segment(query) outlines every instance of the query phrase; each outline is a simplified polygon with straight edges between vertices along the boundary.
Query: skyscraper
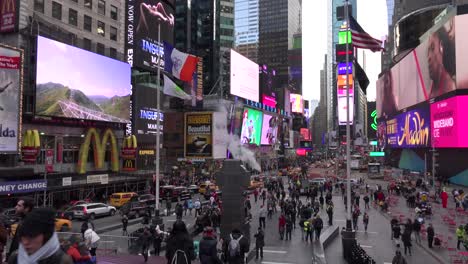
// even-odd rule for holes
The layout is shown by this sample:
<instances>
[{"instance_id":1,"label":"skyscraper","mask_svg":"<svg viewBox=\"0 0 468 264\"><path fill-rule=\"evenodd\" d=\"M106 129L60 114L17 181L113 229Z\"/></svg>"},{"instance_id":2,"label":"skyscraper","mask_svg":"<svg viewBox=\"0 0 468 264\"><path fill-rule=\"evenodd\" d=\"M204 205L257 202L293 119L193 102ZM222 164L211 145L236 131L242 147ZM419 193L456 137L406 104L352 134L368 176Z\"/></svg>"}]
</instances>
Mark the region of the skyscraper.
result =
<instances>
[{"instance_id":1,"label":"skyscraper","mask_svg":"<svg viewBox=\"0 0 468 264\"><path fill-rule=\"evenodd\" d=\"M235 0L235 47L238 52L252 60L257 62L258 50L259 28L259 0Z\"/></svg>"},{"instance_id":2,"label":"skyscraper","mask_svg":"<svg viewBox=\"0 0 468 264\"><path fill-rule=\"evenodd\" d=\"M258 60L259 64L265 64L277 70L279 87L285 87L288 83L289 72L288 61L288 50L293 48L293 35L298 32L300 25L301 0L259 0L259 43Z\"/></svg>"}]
</instances>

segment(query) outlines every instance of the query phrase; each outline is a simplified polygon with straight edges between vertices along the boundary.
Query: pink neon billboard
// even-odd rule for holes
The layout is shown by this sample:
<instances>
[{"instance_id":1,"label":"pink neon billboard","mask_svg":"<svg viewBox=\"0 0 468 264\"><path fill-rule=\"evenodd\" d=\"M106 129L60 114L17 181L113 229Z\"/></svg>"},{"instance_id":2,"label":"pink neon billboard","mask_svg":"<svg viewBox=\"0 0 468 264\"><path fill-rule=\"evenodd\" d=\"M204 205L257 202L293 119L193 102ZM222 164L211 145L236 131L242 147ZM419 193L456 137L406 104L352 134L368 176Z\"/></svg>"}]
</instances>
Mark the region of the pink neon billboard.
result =
<instances>
[{"instance_id":1,"label":"pink neon billboard","mask_svg":"<svg viewBox=\"0 0 468 264\"><path fill-rule=\"evenodd\" d=\"M468 120L466 117L468 114L468 109L464 106L468 105L468 96L457 96L431 104L431 126L433 146L443 148L461 148L468 147L468 137L464 136L466 130L468 130Z\"/></svg>"}]
</instances>

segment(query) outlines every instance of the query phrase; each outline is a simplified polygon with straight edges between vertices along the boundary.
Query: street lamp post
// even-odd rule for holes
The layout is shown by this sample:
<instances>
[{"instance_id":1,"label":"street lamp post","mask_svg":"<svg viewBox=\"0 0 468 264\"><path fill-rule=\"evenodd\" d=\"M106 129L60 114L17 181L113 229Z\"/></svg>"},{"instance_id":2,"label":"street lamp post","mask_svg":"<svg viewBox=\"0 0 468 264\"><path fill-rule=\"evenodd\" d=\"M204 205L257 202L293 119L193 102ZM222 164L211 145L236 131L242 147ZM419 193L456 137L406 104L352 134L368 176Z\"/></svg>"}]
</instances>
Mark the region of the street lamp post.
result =
<instances>
[{"instance_id":1,"label":"street lamp post","mask_svg":"<svg viewBox=\"0 0 468 264\"><path fill-rule=\"evenodd\" d=\"M161 134L160 125L161 112L160 101L160 91L161 87L160 78L160 62L157 68L157 99L156 97L157 102L158 118L157 116L156 125L157 129L156 138L155 173L155 213L154 220L155 224L162 224L162 220L159 216L159 203L160 195L159 188L160 182L159 184L160 178L160 132ZM160 46L160 24L158 24L158 43ZM161 61L161 55L159 59ZM159 56L161 53L159 51Z\"/></svg>"},{"instance_id":2,"label":"street lamp post","mask_svg":"<svg viewBox=\"0 0 468 264\"><path fill-rule=\"evenodd\" d=\"M350 113L349 109L350 103L350 91L348 73L349 75L349 52L348 54L349 48L349 43L350 42L346 41L346 107L347 105L346 118L346 158L347 160L346 165L347 187L347 217L346 226L348 230L352 230L351 223L351 188L350 179L351 175L350 170L350 143L351 145L350 138ZM349 13L348 0L346 0L345 5L345 15L347 30L347 35L350 31L349 22Z\"/></svg>"}]
</instances>

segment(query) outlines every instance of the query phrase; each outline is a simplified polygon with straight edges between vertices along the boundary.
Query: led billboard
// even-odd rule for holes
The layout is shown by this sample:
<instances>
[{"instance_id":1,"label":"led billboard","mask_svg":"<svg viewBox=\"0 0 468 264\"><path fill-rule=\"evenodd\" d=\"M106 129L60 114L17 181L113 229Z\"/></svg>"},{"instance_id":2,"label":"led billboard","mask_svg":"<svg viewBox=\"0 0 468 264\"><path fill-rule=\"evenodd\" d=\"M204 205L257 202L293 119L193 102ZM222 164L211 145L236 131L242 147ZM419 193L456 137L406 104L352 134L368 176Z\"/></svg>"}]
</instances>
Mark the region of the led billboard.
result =
<instances>
[{"instance_id":1,"label":"led billboard","mask_svg":"<svg viewBox=\"0 0 468 264\"><path fill-rule=\"evenodd\" d=\"M273 145L277 141L278 123L278 118L274 116L266 114L264 114L263 117L263 121L261 139L261 144L264 145Z\"/></svg>"},{"instance_id":2,"label":"led billboard","mask_svg":"<svg viewBox=\"0 0 468 264\"><path fill-rule=\"evenodd\" d=\"M138 142L155 142L155 136L158 130L157 121L159 117L161 133L163 133L163 128L164 114L159 112L157 108L156 102L157 90L155 89L140 85L136 85L135 88L133 106L134 104L135 114L133 117L135 132L134 134L138 137Z\"/></svg>"},{"instance_id":3,"label":"led billboard","mask_svg":"<svg viewBox=\"0 0 468 264\"><path fill-rule=\"evenodd\" d=\"M423 108L408 111L386 121L386 145L395 148L407 148L426 147L430 146L430 115L428 107L421 107Z\"/></svg>"},{"instance_id":4,"label":"led billboard","mask_svg":"<svg viewBox=\"0 0 468 264\"><path fill-rule=\"evenodd\" d=\"M155 70L159 66L164 68L164 62L163 41L173 44L173 34L175 22L174 13L174 7L161 0L128 0L126 4L125 26L126 30L125 39L126 60L130 65L148 70ZM160 28L160 43L158 43L158 28ZM174 1L170 1L172 4Z\"/></svg>"},{"instance_id":5,"label":"led billboard","mask_svg":"<svg viewBox=\"0 0 468 264\"><path fill-rule=\"evenodd\" d=\"M262 103L273 108L276 108L277 101L276 100L276 93L274 92L276 76L276 72L274 69L270 69L265 65L261 65L259 68L259 83L260 95L262 99Z\"/></svg>"},{"instance_id":6,"label":"led billboard","mask_svg":"<svg viewBox=\"0 0 468 264\"><path fill-rule=\"evenodd\" d=\"M37 46L36 106L36 115L83 119L122 123L129 123L131 110L131 80L130 65L119 61L39 36Z\"/></svg>"},{"instance_id":7,"label":"led billboard","mask_svg":"<svg viewBox=\"0 0 468 264\"><path fill-rule=\"evenodd\" d=\"M338 44L342 44L351 43L352 41L352 36L351 31L342 31L338 32Z\"/></svg>"},{"instance_id":8,"label":"led billboard","mask_svg":"<svg viewBox=\"0 0 468 264\"><path fill-rule=\"evenodd\" d=\"M231 77L230 79L231 83L230 94L241 97L252 101L259 102L259 75L258 71L259 69L258 64L252 61L240 54L233 50L231 50L230 67L231 73Z\"/></svg>"},{"instance_id":9,"label":"led billboard","mask_svg":"<svg viewBox=\"0 0 468 264\"><path fill-rule=\"evenodd\" d=\"M21 134L20 127L21 110L22 88L22 52L18 49L0 45L0 153L13 152L15 153L19 151L19 139Z\"/></svg>"},{"instance_id":10,"label":"led billboard","mask_svg":"<svg viewBox=\"0 0 468 264\"><path fill-rule=\"evenodd\" d=\"M300 128L300 133L302 137L303 140L307 141L311 140L310 131L309 129L305 128Z\"/></svg>"},{"instance_id":11,"label":"led billboard","mask_svg":"<svg viewBox=\"0 0 468 264\"><path fill-rule=\"evenodd\" d=\"M190 158L199 157L213 157L213 117L212 113L205 113L201 112L199 113L186 113L185 116L185 157L192 157Z\"/></svg>"},{"instance_id":12,"label":"led billboard","mask_svg":"<svg viewBox=\"0 0 468 264\"><path fill-rule=\"evenodd\" d=\"M348 97L344 96L346 97L338 97L338 113L339 125L346 125L347 123L347 103L346 98ZM354 97L351 95L349 99L349 113L350 125L354 124L353 123L354 113Z\"/></svg>"},{"instance_id":13,"label":"led billboard","mask_svg":"<svg viewBox=\"0 0 468 264\"><path fill-rule=\"evenodd\" d=\"M290 94L291 111L295 113L303 113L303 102L302 95L296 94Z\"/></svg>"},{"instance_id":14,"label":"led billboard","mask_svg":"<svg viewBox=\"0 0 468 264\"><path fill-rule=\"evenodd\" d=\"M341 75L352 74L353 65L352 62L348 62L348 64L344 63L338 63L337 70L338 70L338 74ZM348 65L348 67L345 66Z\"/></svg>"},{"instance_id":15,"label":"led billboard","mask_svg":"<svg viewBox=\"0 0 468 264\"><path fill-rule=\"evenodd\" d=\"M244 108L241 135L241 143L246 144L251 144L260 145L261 143L262 118L262 112L260 111L249 108Z\"/></svg>"},{"instance_id":16,"label":"led billboard","mask_svg":"<svg viewBox=\"0 0 468 264\"><path fill-rule=\"evenodd\" d=\"M466 107L468 104L468 96L457 96L434 103L430 105L431 113L432 143L434 147L441 148L464 148L468 147L468 139L465 135L468 130L468 121L466 117L468 114L468 110Z\"/></svg>"}]
</instances>

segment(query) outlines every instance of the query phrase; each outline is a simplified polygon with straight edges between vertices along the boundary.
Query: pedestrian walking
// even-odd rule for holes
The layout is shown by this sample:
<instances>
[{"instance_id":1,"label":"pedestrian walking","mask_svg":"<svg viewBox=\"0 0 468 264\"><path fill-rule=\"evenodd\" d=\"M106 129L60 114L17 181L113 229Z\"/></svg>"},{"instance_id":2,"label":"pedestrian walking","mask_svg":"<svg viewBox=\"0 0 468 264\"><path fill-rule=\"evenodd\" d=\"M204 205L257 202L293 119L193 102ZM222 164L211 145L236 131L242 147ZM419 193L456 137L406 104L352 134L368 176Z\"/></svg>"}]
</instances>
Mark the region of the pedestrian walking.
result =
<instances>
[{"instance_id":1,"label":"pedestrian walking","mask_svg":"<svg viewBox=\"0 0 468 264\"><path fill-rule=\"evenodd\" d=\"M183 206L179 203L177 203L175 207L176 218L177 220L181 220L182 219L183 211Z\"/></svg>"},{"instance_id":2,"label":"pedestrian walking","mask_svg":"<svg viewBox=\"0 0 468 264\"><path fill-rule=\"evenodd\" d=\"M431 225L430 223L427 229L427 235L428 243L428 247L431 248L433 247L433 244L435 233L432 223Z\"/></svg>"},{"instance_id":3,"label":"pedestrian walking","mask_svg":"<svg viewBox=\"0 0 468 264\"><path fill-rule=\"evenodd\" d=\"M365 203L365 209L370 209L369 203L370 201L369 194L368 196L367 192L363 199Z\"/></svg>"},{"instance_id":4,"label":"pedestrian walking","mask_svg":"<svg viewBox=\"0 0 468 264\"><path fill-rule=\"evenodd\" d=\"M93 230L91 225L88 225L88 229L84 232L84 238L85 244L90 250L90 254L94 260L95 258L96 260L96 252L99 244L100 238L97 233Z\"/></svg>"},{"instance_id":5,"label":"pedestrian walking","mask_svg":"<svg viewBox=\"0 0 468 264\"><path fill-rule=\"evenodd\" d=\"M358 230L358 218L360 214L360 211L358 206L357 205L353 211L352 216L352 218L353 226L355 230Z\"/></svg>"},{"instance_id":6,"label":"pedestrian walking","mask_svg":"<svg viewBox=\"0 0 468 264\"><path fill-rule=\"evenodd\" d=\"M464 244L463 243L465 240L466 235L465 233L465 229L463 225L461 225L456 229L457 243L457 249L460 250L460 244Z\"/></svg>"},{"instance_id":7,"label":"pedestrian walking","mask_svg":"<svg viewBox=\"0 0 468 264\"><path fill-rule=\"evenodd\" d=\"M421 238L420 234L421 228L421 222L417 219L416 218L413 222L413 227L412 229L414 234L415 240L416 243L421 244Z\"/></svg>"},{"instance_id":8,"label":"pedestrian walking","mask_svg":"<svg viewBox=\"0 0 468 264\"><path fill-rule=\"evenodd\" d=\"M397 221L396 217L393 217L391 221L390 220L391 234L391 240L395 239L394 238L393 231L393 227L398 224L398 219Z\"/></svg>"},{"instance_id":9,"label":"pedestrian walking","mask_svg":"<svg viewBox=\"0 0 468 264\"><path fill-rule=\"evenodd\" d=\"M402 236L402 243L403 241L405 255L407 254L407 250L410 256L411 256L411 246L412 248L411 239L411 231L405 229L405 231Z\"/></svg>"},{"instance_id":10,"label":"pedestrian walking","mask_svg":"<svg viewBox=\"0 0 468 264\"><path fill-rule=\"evenodd\" d=\"M323 221L320 217L318 214L314 220L314 228L316 236L316 241L319 241L320 239L321 230L323 229Z\"/></svg>"},{"instance_id":11,"label":"pedestrian walking","mask_svg":"<svg viewBox=\"0 0 468 264\"><path fill-rule=\"evenodd\" d=\"M167 240L166 247L166 258L168 263L181 264L191 264L191 261L195 260L196 254L194 248L194 243L187 230L187 228L184 222L178 219L174 224L170 234Z\"/></svg>"},{"instance_id":12,"label":"pedestrian walking","mask_svg":"<svg viewBox=\"0 0 468 264\"><path fill-rule=\"evenodd\" d=\"M278 220L278 225L280 237L281 240L283 240L285 231L286 223L286 219L284 215L285 214L281 214Z\"/></svg>"},{"instance_id":13,"label":"pedestrian walking","mask_svg":"<svg viewBox=\"0 0 468 264\"><path fill-rule=\"evenodd\" d=\"M249 239L244 236L240 230L234 229L229 236L223 243L223 250L225 258L225 262L229 264L246 264L246 255L249 251Z\"/></svg>"},{"instance_id":14,"label":"pedestrian walking","mask_svg":"<svg viewBox=\"0 0 468 264\"><path fill-rule=\"evenodd\" d=\"M313 239L313 229L314 231L312 224L312 219L306 219L303 224L304 226L305 239L306 243L310 238L311 243Z\"/></svg>"},{"instance_id":15,"label":"pedestrian walking","mask_svg":"<svg viewBox=\"0 0 468 264\"><path fill-rule=\"evenodd\" d=\"M197 199L194 204L195 212L195 217L196 219L198 215L201 215L201 204L200 199L197 198Z\"/></svg>"},{"instance_id":16,"label":"pedestrian walking","mask_svg":"<svg viewBox=\"0 0 468 264\"><path fill-rule=\"evenodd\" d=\"M331 201L327 204L327 208L326 210L328 217L328 223L330 226L334 223L332 222L333 220L333 213L334 207L332 202Z\"/></svg>"},{"instance_id":17,"label":"pedestrian walking","mask_svg":"<svg viewBox=\"0 0 468 264\"><path fill-rule=\"evenodd\" d=\"M22 225L22 223L25 218L34 208L34 200L28 197L22 197L24 198L19 198L15 207L15 215L20 218L17 226L17 230L19 230ZM11 254L18 249L19 243L19 239L18 232L15 232L15 233L11 241L9 250L6 256L7 260Z\"/></svg>"},{"instance_id":18,"label":"pedestrian walking","mask_svg":"<svg viewBox=\"0 0 468 264\"><path fill-rule=\"evenodd\" d=\"M402 256L401 251L397 250L395 255L392 261L392 264L407 264L407 263L404 257Z\"/></svg>"},{"instance_id":19,"label":"pedestrian walking","mask_svg":"<svg viewBox=\"0 0 468 264\"><path fill-rule=\"evenodd\" d=\"M367 232L367 230L369 222L369 216L366 211L363 216L363 221L365 232Z\"/></svg>"},{"instance_id":20,"label":"pedestrian walking","mask_svg":"<svg viewBox=\"0 0 468 264\"><path fill-rule=\"evenodd\" d=\"M259 226L264 229L266 228L266 220L267 212L266 208L262 205L260 206L259 215Z\"/></svg>"},{"instance_id":21,"label":"pedestrian walking","mask_svg":"<svg viewBox=\"0 0 468 264\"><path fill-rule=\"evenodd\" d=\"M262 260L263 258L263 248L265 244L264 236L265 236L263 231L261 227L259 227L257 232L256 232L254 236L256 240L255 248L256 246L256 259L257 261L259 257L259 255Z\"/></svg>"},{"instance_id":22,"label":"pedestrian walking","mask_svg":"<svg viewBox=\"0 0 468 264\"><path fill-rule=\"evenodd\" d=\"M393 239L395 240L395 244L398 245L400 245L401 231L400 225L397 224L393 226Z\"/></svg>"},{"instance_id":23,"label":"pedestrian walking","mask_svg":"<svg viewBox=\"0 0 468 264\"><path fill-rule=\"evenodd\" d=\"M320 207L323 211L324 207L324 198L322 194L319 198Z\"/></svg>"},{"instance_id":24,"label":"pedestrian walking","mask_svg":"<svg viewBox=\"0 0 468 264\"><path fill-rule=\"evenodd\" d=\"M122 236L128 236L127 225L128 227L128 216L125 214L124 214L121 221L122 221Z\"/></svg>"},{"instance_id":25,"label":"pedestrian walking","mask_svg":"<svg viewBox=\"0 0 468 264\"><path fill-rule=\"evenodd\" d=\"M217 241L214 229L208 226L209 227L205 227L202 240L200 241L199 248L199 254L200 264L221 264L222 262L219 258L217 252Z\"/></svg>"},{"instance_id":26,"label":"pedestrian walking","mask_svg":"<svg viewBox=\"0 0 468 264\"><path fill-rule=\"evenodd\" d=\"M291 240L291 236L293 227L293 222L291 216L288 216L286 219L286 236L285 240Z\"/></svg>"},{"instance_id":27,"label":"pedestrian walking","mask_svg":"<svg viewBox=\"0 0 468 264\"><path fill-rule=\"evenodd\" d=\"M258 198L259 192L257 187L256 189L255 187L254 194L254 198L256 204L258 200Z\"/></svg>"},{"instance_id":28,"label":"pedestrian walking","mask_svg":"<svg viewBox=\"0 0 468 264\"><path fill-rule=\"evenodd\" d=\"M167 216L170 216L172 207L172 204L171 197L167 197L166 202Z\"/></svg>"},{"instance_id":29,"label":"pedestrian walking","mask_svg":"<svg viewBox=\"0 0 468 264\"><path fill-rule=\"evenodd\" d=\"M161 247L162 242L166 236L169 236L169 233L165 232L161 230L160 229L159 225L156 225L154 232L153 243L154 253L157 257L158 256L160 255Z\"/></svg>"},{"instance_id":30,"label":"pedestrian walking","mask_svg":"<svg viewBox=\"0 0 468 264\"><path fill-rule=\"evenodd\" d=\"M145 263L148 261L149 251L150 243L152 238L148 227L146 226L145 226L142 233L139 238L141 246L141 254L143 255Z\"/></svg>"},{"instance_id":31,"label":"pedestrian walking","mask_svg":"<svg viewBox=\"0 0 468 264\"><path fill-rule=\"evenodd\" d=\"M187 204L189 212L189 214L191 217L193 208L194 206L193 201L191 198L186 201L188 201Z\"/></svg>"}]
</instances>

